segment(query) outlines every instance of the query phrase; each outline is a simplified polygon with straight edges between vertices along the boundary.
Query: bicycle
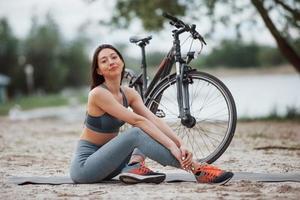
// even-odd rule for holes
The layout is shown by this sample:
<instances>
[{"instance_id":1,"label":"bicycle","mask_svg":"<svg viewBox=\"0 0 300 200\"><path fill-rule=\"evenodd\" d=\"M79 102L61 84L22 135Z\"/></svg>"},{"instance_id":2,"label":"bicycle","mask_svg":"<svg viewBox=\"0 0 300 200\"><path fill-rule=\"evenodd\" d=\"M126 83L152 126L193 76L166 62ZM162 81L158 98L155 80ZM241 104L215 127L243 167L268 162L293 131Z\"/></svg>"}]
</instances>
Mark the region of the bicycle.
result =
<instances>
[{"instance_id":1,"label":"bicycle","mask_svg":"<svg viewBox=\"0 0 300 200\"><path fill-rule=\"evenodd\" d=\"M125 70L124 79L128 81L129 87L133 87L138 91L147 107L157 116L164 119L182 139L185 143L191 149L194 156L201 162L211 163L218 159L225 151L228 147L234 135L237 117L235 102L228 88L217 78L207 73L198 71L188 65L194 59L195 51L189 51L185 57L182 56L179 35L186 32L189 33L193 40L199 40L201 45L200 53L205 43L204 39L196 30L196 25L189 25L177 18L166 13L162 15L169 20L171 25L176 28L172 31L173 41L173 45L171 49L160 64L157 71L152 80L148 86L147 73L147 66L146 61L145 48L152 38L152 35L144 38L131 37L129 42L137 44L141 48L142 54L142 59L141 64L142 72L138 75L129 69ZM176 73L171 72L175 62Z\"/></svg>"}]
</instances>

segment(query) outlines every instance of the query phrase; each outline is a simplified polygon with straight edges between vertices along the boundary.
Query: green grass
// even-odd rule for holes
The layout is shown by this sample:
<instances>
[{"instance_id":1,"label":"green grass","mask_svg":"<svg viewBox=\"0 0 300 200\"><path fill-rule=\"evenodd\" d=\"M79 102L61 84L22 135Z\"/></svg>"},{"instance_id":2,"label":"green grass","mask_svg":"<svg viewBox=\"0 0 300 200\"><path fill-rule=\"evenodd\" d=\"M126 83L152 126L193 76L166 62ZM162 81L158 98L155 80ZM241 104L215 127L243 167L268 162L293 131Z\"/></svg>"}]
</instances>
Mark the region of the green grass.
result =
<instances>
[{"instance_id":1,"label":"green grass","mask_svg":"<svg viewBox=\"0 0 300 200\"><path fill-rule=\"evenodd\" d=\"M35 108L48 107L59 106L68 105L70 102L70 98L75 98L78 103L82 104L87 102L87 95L81 94L83 93L77 93L79 94L72 95L68 97L65 95L58 94L38 95L26 96L15 99L6 103L0 104L0 115L7 115L10 109L17 105L21 107L22 110L27 110Z\"/></svg>"}]
</instances>

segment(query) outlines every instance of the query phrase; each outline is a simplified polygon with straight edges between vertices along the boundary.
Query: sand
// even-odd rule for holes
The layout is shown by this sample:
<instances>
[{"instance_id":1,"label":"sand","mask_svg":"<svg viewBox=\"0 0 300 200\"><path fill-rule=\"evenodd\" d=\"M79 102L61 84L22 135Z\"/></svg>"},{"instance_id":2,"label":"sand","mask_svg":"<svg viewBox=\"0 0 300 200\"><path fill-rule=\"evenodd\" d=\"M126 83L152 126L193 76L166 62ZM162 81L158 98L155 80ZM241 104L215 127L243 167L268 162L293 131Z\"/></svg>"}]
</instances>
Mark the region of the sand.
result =
<instances>
[{"instance_id":1,"label":"sand","mask_svg":"<svg viewBox=\"0 0 300 200\"><path fill-rule=\"evenodd\" d=\"M66 120L51 118L12 121L3 116L0 120L0 199L132 199L231 199L298 199L300 195L300 183L285 182L281 183L262 183L246 181L233 182L223 186L189 183L163 183L158 185L150 184L125 185L121 183L111 184L60 185L53 186L49 185L28 185L20 186L7 183L7 178L11 176L35 176L67 175L71 157L83 125L81 120ZM236 134L230 146L222 157L217 160L214 164L233 171L258 172L274 172L278 173L293 172L300 172L300 123L288 121L282 122L238 122ZM167 172L175 170L170 167L163 167L152 161L147 160L148 165L154 169ZM297 147L293 149L277 149L258 150L254 148L267 146Z\"/></svg>"}]
</instances>

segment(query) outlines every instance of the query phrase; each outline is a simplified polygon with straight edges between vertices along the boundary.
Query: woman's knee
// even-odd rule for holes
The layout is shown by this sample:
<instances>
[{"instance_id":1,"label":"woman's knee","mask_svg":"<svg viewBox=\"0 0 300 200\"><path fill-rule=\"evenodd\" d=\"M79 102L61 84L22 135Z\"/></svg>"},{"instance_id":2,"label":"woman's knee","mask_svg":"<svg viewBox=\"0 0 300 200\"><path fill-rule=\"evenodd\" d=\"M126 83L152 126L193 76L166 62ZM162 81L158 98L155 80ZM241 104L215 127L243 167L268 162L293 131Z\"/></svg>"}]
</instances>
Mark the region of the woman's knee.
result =
<instances>
[{"instance_id":1,"label":"woman's knee","mask_svg":"<svg viewBox=\"0 0 300 200\"><path fill-rule=\"evenodd\" d=\"M131 127L131 132L138 134L145 132L140 128L138 127L133 127L132 129Z\"/></svg>"},{"instance_id":2,"label":"woman's knee","mask_svg":"<svg viewBox=\"0 0 300 200\"><path fill-rule=\"evenodd\" d=\"M97 176L89 171L81 169L77 169L77 171L70 171L70 177L73 181L75 183L97 183L102 181L106 177L98 176Z\"/></svg>"},{"instance_id":3,"label":"woman's knee","mask_svg":"<svg viewBox=\"0 0 300 200\"><path fill-rule=\"evenodd\" d=\"M126 133L128 137L135 139L139 139L145 136L146 134L143 130L137 127L132 127L134 128L128 129Z\"/></svg>"},{"instance_id":4,"label":"woman's knee","mask_svg":"<svg viewBox=\"0 0 300 200\"><path fill-rule=\"evenodd\" d=\"M81 171L77 166L76 168L73 164L70 169L70 177L73 181L75 183L82 183L82 179L80 175L80 171Z\"/></svg>"}]
</instances>

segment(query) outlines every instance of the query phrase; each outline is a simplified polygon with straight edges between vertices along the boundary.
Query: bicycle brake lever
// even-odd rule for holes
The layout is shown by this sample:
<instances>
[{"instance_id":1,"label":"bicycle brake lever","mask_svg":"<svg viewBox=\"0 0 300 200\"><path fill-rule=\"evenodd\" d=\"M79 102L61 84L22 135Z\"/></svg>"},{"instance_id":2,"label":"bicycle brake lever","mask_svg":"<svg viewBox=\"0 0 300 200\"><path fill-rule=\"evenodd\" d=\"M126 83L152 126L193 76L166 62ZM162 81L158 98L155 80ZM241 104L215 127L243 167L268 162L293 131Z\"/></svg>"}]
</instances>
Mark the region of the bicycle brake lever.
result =
<instances>
[{"instance_id":1,"label":"bicycle brake lever","mask_svg":"<svg viewBox=\"0 0 300 200\"><path fill-rule=\"evenodd\" d=\"M200 41L201 42L206 45L207 45L203 37L196 31L193 33L192 34L193 38L195 39L199 39Z\"/></svg>"},{"instance_id":2,"label":"bicycle brake lever","mask_svg":"<svg viewBox=\"0 0 300 200\"><path fill-rule=\"evenodd\" d=\"M199 40L205 44L206 45L207 45L203 37L199 34Z\"/></svg>"},{"instance_id":3,"label":"bicycle brake lever","mask_svg":"<svg viewBox=\"0 0 300 200\"><path fill-rule=\"evenodd\" d=\"M176 23L177 21L178 23L178 19L175 17L166 12L163 12L162 16L163 14L163 17L167 18Z\"/></svg>"}]
</instances>

